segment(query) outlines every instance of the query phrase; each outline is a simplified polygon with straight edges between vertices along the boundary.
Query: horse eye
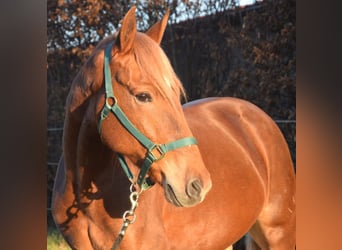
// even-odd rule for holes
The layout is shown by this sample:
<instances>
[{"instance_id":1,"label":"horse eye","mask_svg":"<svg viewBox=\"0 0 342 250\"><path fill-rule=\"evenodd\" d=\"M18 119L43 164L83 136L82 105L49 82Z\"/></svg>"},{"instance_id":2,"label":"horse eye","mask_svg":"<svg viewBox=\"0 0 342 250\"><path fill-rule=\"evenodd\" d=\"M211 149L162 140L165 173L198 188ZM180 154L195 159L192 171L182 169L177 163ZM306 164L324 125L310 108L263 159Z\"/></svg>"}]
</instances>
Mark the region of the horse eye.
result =
<instances>
[{"instance_id":1,"label":"horse eye","mask_svg":"<svg viewBox=\"0 0 342 250\"><path fill-rule=\"evenodd\" d=\"M148 93L140 93L136 95L135 96L135 97L138 101L143 102L152 102L152 98L150 94Z\"/></svg>"}]
</instances>

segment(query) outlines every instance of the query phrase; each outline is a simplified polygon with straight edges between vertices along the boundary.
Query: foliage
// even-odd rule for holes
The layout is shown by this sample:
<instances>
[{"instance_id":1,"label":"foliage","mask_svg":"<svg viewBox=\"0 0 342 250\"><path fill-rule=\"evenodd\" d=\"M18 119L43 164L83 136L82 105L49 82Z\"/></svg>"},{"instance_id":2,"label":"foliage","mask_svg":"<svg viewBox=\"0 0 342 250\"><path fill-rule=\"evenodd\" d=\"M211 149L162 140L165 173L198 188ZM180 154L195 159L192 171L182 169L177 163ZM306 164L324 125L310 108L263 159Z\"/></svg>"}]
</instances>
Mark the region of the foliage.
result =
<instances>
[{"instance_id":1,"label":"foliage","mask_svg":"<svg viewBox=\"0 0 342 250\"><path fill-rule=\"evenodd\" d=\"M111 2L102 0L88 0L82 1L70 0L66 1L62 0L48 0L47 4L48 24L48 49L55 49L71 47L80 47L85 50L89 44L97 41L102 38L107 34L111 33L111 26L117 26L119 21L116 17L121 16L124 10L124 6L120 5L120 1L115 1Z\"/></svg>"},{"instance_id":2,"label":"foliage","mask_svg":"<svg viewBox=\"0 0 342 250\"><path fill-rule=\"evenodd\" d=\"M47 250L69 250L70 248L65 241L62 236L57 229L49 228L48 227L47 244Z\"/></svg>"},{"instance_id":3,"label":"foliage","mask_svg":"<svg viewBox=\"0 0 342 250\"><path fill-rule=\"evenodd\" d=\"M115 31L117 27L120 27L120 20L133 4L137 6L137 22L139 30L145 30L158 20L168 7L171 12L169 23L175 23L180 19L185 19L194 18L200 15L204 15L228 8L236 5L235 0L223 0L213 1L211 0L203 2L196 0L191 1L185 0L180 1L174 0L156 0L140 1L136 0L126 1L115 0L111 1L101 0L84 0L80 1L72 0L47 0L47 6L48 28L48 50L75 47L82 49L87 49L89 45L97 42Z\"/></svg>"},{"instance_id":4,"label":"foliage","mask_svg":"<svg viewBox=\"0 0 342 250\"><path fill-rule=\"evenodd\" d=\"M233 96L248 100L256 104L264 110L275 119L295 119L295 95L296 59L295 36L296 32L295 25L295 1L265 1L249 10L238 9L234 12L222 12L202 18L190 20L174 25L167 31L164 39L163 46L172 62L175 69L186 88L191 100L211 96Z\"/></svg>"},{"instance_id":5,"label":"foliage","mask_svg":"<svg viewBox=\"0 0 342 250\"><path fill-rule=\"evenodd\" d=\"M231 73L230 81L235 84L228 86L228 90L234 88L234 85L239 86L236 94L243 98L247 98L248 92L252 92L248 99L255 102L275 119L295 119L295 102L296 52L295 0L286 0L275 1L267 0L263 11L254 11L245 16L241 32L240 33L238 43L245 61L243 66Z\"/></svg>"}]
</instances>

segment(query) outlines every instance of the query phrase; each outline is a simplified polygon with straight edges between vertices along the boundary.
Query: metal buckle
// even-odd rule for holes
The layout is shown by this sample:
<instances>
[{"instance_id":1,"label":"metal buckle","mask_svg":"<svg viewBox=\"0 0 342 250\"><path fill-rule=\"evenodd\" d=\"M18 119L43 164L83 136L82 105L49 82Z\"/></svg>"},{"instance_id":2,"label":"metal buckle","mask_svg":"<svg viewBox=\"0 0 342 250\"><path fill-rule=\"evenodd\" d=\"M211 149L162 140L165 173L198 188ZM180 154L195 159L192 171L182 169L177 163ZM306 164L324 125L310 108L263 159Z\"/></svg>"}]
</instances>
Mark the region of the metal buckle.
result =
<instances>
[{"instance_id":1,"label":"metal buckle","mask_svg":"<svg viewBox=\"0 0 342 250\"><path fill-rule=\"evenodd\" d=\"M165 151L164 153L163 151L160 146L161 145L155 145L154 148L152 148L149 152L149 154L153 157L153 161L158 161L162 159L165 155ZM157 152L157 156L156 158L156 154Z\"/></svg>"}]
</instances>

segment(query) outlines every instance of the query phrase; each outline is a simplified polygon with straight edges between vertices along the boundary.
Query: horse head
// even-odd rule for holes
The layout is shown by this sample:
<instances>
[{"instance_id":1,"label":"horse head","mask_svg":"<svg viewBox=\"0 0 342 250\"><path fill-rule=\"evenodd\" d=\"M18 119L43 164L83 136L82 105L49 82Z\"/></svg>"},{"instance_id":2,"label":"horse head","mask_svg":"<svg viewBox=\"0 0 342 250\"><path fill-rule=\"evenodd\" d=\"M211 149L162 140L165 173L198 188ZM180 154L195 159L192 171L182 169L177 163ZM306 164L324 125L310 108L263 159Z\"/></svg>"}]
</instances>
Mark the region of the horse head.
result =
<instances>
[{"instance_id":1,"label":"horse head","mask_svg":"<svg viewBox=\"0 0 342 250\"><path fill-rule=\"evenodd\" d=\"M92 86L95 98L91 101L95 115L92 115L97 125L102 143L116 153L123 162L128 162L130 166L134 168L132 172L143 172L140 182L148 177L152 182L157 183L163 187L166 199L176 206L193 206L202 201L211 187L211 181L209 173L205 167L198 147L184 116L181 104L181 96L185 95L183 87L173 70L167 57L161 48L160 44L167 22L169 11L161 21L156 23L145 34L136 31L135 7L132 7L122 21L122 26L117 35L108 38L100 42L88 64L97 65L92 74L101 74L104 67L104 77ZM145 166L147 161L149 166ZM142 166L146 169L141 170Z\"/></svg>"}]
</instances>

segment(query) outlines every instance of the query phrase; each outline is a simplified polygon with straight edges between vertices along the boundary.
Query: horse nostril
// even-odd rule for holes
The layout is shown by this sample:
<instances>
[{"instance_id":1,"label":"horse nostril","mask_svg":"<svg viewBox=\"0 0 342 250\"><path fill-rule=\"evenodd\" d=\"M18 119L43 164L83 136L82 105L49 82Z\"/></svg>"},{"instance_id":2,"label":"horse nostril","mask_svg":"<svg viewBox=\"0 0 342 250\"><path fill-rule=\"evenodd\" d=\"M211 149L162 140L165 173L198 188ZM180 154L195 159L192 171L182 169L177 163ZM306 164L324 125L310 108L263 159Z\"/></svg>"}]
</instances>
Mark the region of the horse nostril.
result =
<instances>
[{"instance_id":1,"label":"horse nostril","mask_svg":"<svg viewBox=\"0 0 342 250\"><path fill-rule=\"evenodd\" d=\"M197 179L196 179L192 181L188 184L187 189L187 193L189 197L194 198L199 198L201 193L202 187L202 186L201 182Z\"/></svg>"}]
</instances>

